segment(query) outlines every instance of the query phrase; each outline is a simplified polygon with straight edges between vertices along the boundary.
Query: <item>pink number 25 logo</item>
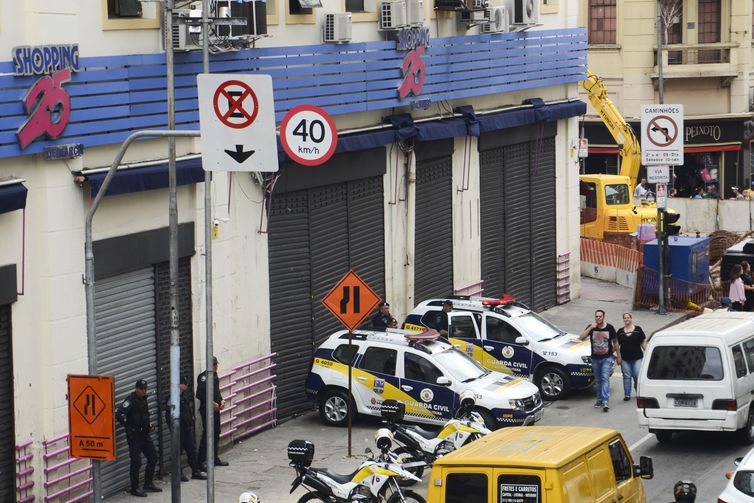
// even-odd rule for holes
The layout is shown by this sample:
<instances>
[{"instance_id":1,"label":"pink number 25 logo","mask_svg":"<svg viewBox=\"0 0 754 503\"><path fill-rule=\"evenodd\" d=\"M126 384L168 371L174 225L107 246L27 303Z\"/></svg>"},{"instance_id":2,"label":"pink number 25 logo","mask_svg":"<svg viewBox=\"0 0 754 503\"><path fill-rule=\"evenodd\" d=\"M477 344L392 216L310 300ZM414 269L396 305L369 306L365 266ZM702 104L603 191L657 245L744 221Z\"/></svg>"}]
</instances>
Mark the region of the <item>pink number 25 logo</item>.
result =
<instances>
[{"instance_id":1,"label":"pink number 25 logo","mask_svg":"<svg viewBox=\"0 0 754 503\"><path fill-rule=\"evenodd\" d=\"M59 137L67 125L70 115L70 98L67 92L62 88L63 84L71 80L71 68L67 67L55 73L51 76L45 76L37 80L22 101L29 117L17 131L20 145L22 150L35 140L44 134L53 139Z\"/></svg>"}]
</instances>

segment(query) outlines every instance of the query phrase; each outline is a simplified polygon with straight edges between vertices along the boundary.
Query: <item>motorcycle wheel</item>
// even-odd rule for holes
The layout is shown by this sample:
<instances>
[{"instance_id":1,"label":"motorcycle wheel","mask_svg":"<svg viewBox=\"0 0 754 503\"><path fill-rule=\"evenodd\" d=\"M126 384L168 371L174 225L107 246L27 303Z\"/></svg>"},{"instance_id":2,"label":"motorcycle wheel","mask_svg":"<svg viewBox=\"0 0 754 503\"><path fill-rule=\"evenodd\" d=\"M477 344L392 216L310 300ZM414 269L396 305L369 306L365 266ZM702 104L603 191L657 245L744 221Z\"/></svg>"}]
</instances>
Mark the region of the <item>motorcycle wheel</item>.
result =
<instances>
[{"instance_id":1,"label":"motorcycle wheel","mask_svg":"<svg viewBox=\"0 0 754 503\"><path fill-rule=\"evenodd\" d=\"M328 500L324 498L318 493L309 492L300 498L297 503L317 502L321 502L326 503Z\"/></svg>"},{"instance_id":2,"label":"motorcycle wheel","mask_svg":"<svg viewBox=\"0 0 754 503\"><path fill-rule=\"evenodd\" d=\"M392 452L396 455L398 464L416 462L421 460L415 457L411 451L405 447L400 447ZM424 466L420 466L416 467L404 468L409 472L421 479L424 471ZM414 485L416 481L404 478L398 478L398 484L403 487Z\"/></svg>"},{"instance_id":3,"label":"motorcycle wheel","mask_svg":"<svg viewBox=\"0 0 754 503\"><path fill-rule=\"evenodd\" d=\"M408 490L406 491L402 491L402 495L398 493L393 493L387 501L387 503L426 503L426 501L423 497L412 491Z\"/></svg>"}]
</instances>

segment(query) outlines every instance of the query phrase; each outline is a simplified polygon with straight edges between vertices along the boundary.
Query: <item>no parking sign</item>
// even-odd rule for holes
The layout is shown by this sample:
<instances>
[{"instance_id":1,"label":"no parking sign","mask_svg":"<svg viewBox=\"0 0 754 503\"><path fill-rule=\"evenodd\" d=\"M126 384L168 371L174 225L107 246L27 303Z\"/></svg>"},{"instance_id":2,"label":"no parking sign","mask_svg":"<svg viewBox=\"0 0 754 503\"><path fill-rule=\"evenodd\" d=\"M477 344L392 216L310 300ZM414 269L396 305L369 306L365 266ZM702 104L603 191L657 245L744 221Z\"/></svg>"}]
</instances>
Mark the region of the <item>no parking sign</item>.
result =
<instances>
[{"instance_id":1,"label":"no parking sign","mask_svg":"<svg viewBox=\"0 0 754 503\"><path fill-rule=\"evenodd\" d=\"M316 166L325 163L333 154L337 145L337 130L331 117L321 108L311 105L300 105L290 110L282 120L280 130L280 140L285 151L291 159L300 164L307 166Z\"/></svg>"}]
</instances>

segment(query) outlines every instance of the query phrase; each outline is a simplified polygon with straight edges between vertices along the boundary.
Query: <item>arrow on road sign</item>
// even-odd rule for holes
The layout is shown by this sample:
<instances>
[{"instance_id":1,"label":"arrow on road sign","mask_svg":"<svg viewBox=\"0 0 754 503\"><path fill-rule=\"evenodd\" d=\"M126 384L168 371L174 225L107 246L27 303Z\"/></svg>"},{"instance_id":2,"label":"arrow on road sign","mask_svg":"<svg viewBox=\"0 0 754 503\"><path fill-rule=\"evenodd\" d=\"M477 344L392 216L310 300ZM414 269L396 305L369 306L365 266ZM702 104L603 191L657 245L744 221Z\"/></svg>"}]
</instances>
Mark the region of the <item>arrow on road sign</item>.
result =
<instances>
[{"instance_id":1,"label":"arrow on road sign","mask_svg":"<svg viewBox=\"0 0 754 503\"><path fill-rule=\"evenodd\" d=\"M243 149L243 145L239 144L235 144L235 151L231 150L223 150L238 163L241 164L252 155L256 152L254 150L244 151Z\"/></svg>"}]
</instances>

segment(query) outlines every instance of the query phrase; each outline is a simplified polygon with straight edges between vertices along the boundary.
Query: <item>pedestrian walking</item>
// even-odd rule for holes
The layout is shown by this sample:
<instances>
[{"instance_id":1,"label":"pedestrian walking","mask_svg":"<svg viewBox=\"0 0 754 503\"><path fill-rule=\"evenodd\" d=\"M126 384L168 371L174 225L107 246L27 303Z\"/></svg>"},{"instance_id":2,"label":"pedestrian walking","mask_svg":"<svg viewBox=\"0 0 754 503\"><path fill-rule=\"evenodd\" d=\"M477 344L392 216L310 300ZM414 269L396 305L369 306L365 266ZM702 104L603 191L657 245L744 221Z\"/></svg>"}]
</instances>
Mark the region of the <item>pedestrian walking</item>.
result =
<instances>
[{"instance_id":1,"label":"pedestrian walking","mask_svg":"<svg viewBox=\"0 0 754 503\"><path fill-rule=\"evenodd\" d=\"M200 468L195 445L195 424L194 401L193 393L188 388L188 377L182 376L179 384L180 396L180 434L181 448L186 454L188 462L192 472L191 479L206 480L207 476ZM165 418L169 429L172 429L171 407L167 407L165 411ZM181 481L185 482L190 479L185 476L181 469Z\"/></svg>"},{"instance_id":2,"label":"pedestrian walking","mask_svg":"<svg viewBox=\"0 0 754 503\"><path fill-rule=\"evenodd\" d=\"M737 264L732 267L730 276L731 282L729 288L729 296L731 303L731 309L738 311L743 311L746 300L744 285L742 278L742 268L740 264Z\"/></svg>"},{"instance_id":3,"label":"pedestrian walking","mask_svg":"<svg viewBox=\"0 0 754 503\"><path fill-rule=\"evenodd\" d=\"M154 429L154 425L150 423L150 418L147 397L147 381L140 378L135 384L135 389L119 406L116 412L116 417L119 423L124 427L129 448L131 494L140 497L146 497L146 492L161 492L162 489L154 485L153 478L157 460L157 454L150 434ZM143 489L139 488L139 475L143 453L147 461Z\"/></svg>"},{"instance_id":4,"label":"pedestrian walking","mask_svg":"<svg viewBox=\"0 0 754 503\"><path fill-rule=\"evenodd\" d=\"M389 323L392 318L390 311L390 306L388 302L384 301L380 303L378 312L373 316L371 321L373 329L374 328L383 330L388 327Z\"/></svg>"},{"instance_id":5,"label":"pedestrian walking","mask_svg":"<svg viewBox=\"0 0 754 503\"><path fill-rule=\"evenodd\" d=\"M631 313L623 313L623 320L624 326L618 329L616 334L618 342L621 368L623 377L624 401L629 401L631 398L631 389L637 390L638 377L642 362L644 352L647 345L647 338L641 327L634 325Z\"/></svg>"},{"instance_id":6,"label":"pedestrian walking","mask_svg":"<svg viewBox=\"0 0 754 503\"><path fill-rule=\"evenodd\" d=\"M595 310L595 321L588 325L579 335L580 340L590 339L591 348L592 368L595 379L597 399L594 405L595 409L602 406L603 412L609 412L610 374L615 361L621 364L616 332L613 326L605 321L605 312L601 310ZM617 357L614 361L613 352Z\"/></svg>"},{"instance_id":7,"label":"pedestrian walking","mask_svg":"<svg viewBox=\"0 0 754 503\"><path fill-rule=\"evenodd\" d=\"M221 460L218 456L220 429L220 411L225 404L220 392L219 381L217 374L218 364L217 358L213 356L213 367L212 371L204 371L197 377L197 389L196 393L197 397L200 402L200 414L203 426L199 449L198 459L201 467L206 469L207 444L207 423L208 419L206 416L206 384L208 373L212 372L213 376L213 388L214 392L213 399L214 441L214 466L228 466L229 463Z\"/></svg>"}]
</instances>

